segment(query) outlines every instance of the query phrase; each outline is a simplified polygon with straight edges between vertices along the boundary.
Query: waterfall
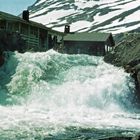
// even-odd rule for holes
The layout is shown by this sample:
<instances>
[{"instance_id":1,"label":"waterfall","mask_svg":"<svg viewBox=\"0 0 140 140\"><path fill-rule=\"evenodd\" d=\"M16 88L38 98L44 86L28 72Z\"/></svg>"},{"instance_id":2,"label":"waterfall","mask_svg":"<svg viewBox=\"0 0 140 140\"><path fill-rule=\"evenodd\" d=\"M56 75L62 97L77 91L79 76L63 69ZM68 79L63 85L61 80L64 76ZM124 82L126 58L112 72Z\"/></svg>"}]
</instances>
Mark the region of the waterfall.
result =
<instances>
[{"instance_id":1,"label":"waterfall","mask_svg":"<svg viewBox=\"0 0 140 140\"><path fill-rule=\"evenodd\" d=\"M135 88L133 80L128 73L125 73L123 69L111 65L104 62L102 57L92 56L79 54L75 55L61 54L52 50L48 50L50 51L33 53L29 52L22 54L15 52L8 53L6 57L6 62L0 69L0 75L1 79L0 92L0 138L20 139L22 137L28 140L29 137L43 137L56 134L57 133L71 127L82 128L111 129L118 128L124 130L138 130L140 126L139 120L140 116L136 96L134 93Z\"/></svg>"}]
</instances>

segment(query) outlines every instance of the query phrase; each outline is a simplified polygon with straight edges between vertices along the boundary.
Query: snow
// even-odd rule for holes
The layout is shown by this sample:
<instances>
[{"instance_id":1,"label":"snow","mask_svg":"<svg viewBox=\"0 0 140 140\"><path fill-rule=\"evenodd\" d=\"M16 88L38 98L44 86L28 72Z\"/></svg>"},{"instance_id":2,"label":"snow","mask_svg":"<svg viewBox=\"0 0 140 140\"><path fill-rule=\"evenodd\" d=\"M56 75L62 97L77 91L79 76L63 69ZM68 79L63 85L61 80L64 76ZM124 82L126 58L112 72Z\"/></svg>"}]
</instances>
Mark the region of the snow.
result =
<instances>
[{"instance_id":1,"label":"snow","mask_svg":"<svg viewBox=\"0 0 140 140\"><path fill-rule=\"evenodd\" d=\"M138 5L139 7L140 0L138 1L134 1L125 5L121 5L113 7L113 10L115 8L122 9L120 10L113 11L105 15L100 15L100 13L98 13L95 17L94 15L94 20L98 23L102 23L103 22L119 15L125 12L126 11L130 10L132 8L133 9L137 7ZM132 21L131 22L133 21L131 20L138 21L138 18L140 18L139 14L140 16L140 11L137 11L137 14L136 12L134 16L134 14L129 17L126 18L128 19L124 19L126 20L122 22L124 23L128 23L128 21ZM117 24L121 24L123 23L119 23L119 20ZM112 23L111 26L113 25L114 26ZM136 18L133 18L134 17Z\"/></svg>"},{"instance_id":2,"label":"snow","mask_svg":"<svg viewBox=\"0 0 140 140\"><path fill-rule=\"evenodd\" d=\"M111 32L114 34L121 32L125 32L130 31L139 27L140 27L140 25L139 24L126 27L123 25L126 24L131 23L139 21L140 17L140 10L135 11L135 9L139 7L140 5L140 0L121 0L123 1L115 0L101 0L97 1L91 0L74 0L74 3L70 2L70 0L59 0L54 0L53 3L49 5L50 1L51 3L52 1L51 0L41 0L34 6L39 6L40 4L40 9L37 9L38 11L30 15L31 20L41 23L42 23L59 31L64 31L64 27L63 26L68 23L67 18L68 17L72 17L73 18L77 16L75 15L80 15L86 17L78 20L74 20L70 25L71 27L71 31L91 31L90 29L96 25L99 27L93 30L101 30L107 32ZM89 8L90 9L95 6L97 6L97 8L92 10L92 11L88 12L86 16L85 14L84 16L85 8ZM92 13L90 12L96 13L97 11L97 14L92 14L94 16L89 19L93 19L93 21L86 21L89 17L88 13L90 14ZM108 9L108 8L113 11L111 11L103 14L101 9ZM68 5L71 7L68 9L63 9L64 5ZM107 23L108 21L108 25L104 24L104 27L99 25L106 22ZM128 15L125 15L123 19L120 15L124 13ZM47 7L42 5L44 1L46 1L46 3ZM55 25L64 25L61 27L55 27ZM134 12L129 12L129 10L134 10ZM43 15L44 11L45 12L47 13ZM72 6L74 5L75 7Z\"/></svg>"},{"instance_id":3,"label":"snow","mask_svg":"<svg viewBox=\"0 0 140 140\"><path fill-rule=\"evenodd\" d=\"M87 21L78 21L76 22L71 24L71 31L74 32L76 30L74 29L79 30L85 28L86 28L90 27L92 23Z\"/></svg>"},{"instance_id":4,"label":"snow","mask_svg":"<svg viewBox=\"0 0 140 140\"><path fill-rule=\"evenodd\" d=\"M82 1L76 0L75 3L75 4L78 8L79 9L83 9L88 7L92 7L98 4L95 0L93 4L93 1L89 1L87 2L80 0Z\"/></svg>"},{"instance_id":5,"label":"snow","mask_svg":"<svg viewBox=\"0 0 140 140\"><path fill-rule=\"evenodd\" d=\"M128 28L126 27L122 27L114 28L113 31L109 30L103 30L106 32L113 32L111 33L116 34L125 32L129 32L129 31L137 29L139 27L140 27L139 25L135 25Z\"/></svg>"},{"instance_id":6,"label":"snow","mask_svg":"<svg viewBox=\"0 0 140 140\"><path fill-rule=\"evenodd\" d=\"M137 11L133 13L134 14L129 15L126 17L121 21L119 21L120 19L115 20L111 23L113 24L109 24L103 27L96 28L99 29L103 29L110 28L114 26L119 26L125 24L139 21L140 16L139 13L140 15L140 10ZM123 30L124 31L130 30L128 31L131 31L133 29L137 29L135 28L140 26L138 25L139 26L128 27L131 29L126 28L124 26ZM117 29L121 31L120 32L122 31L122 26L121 29ZM124 28L126 29L124 30L124 29ZM113 32L114 34L114 31ZM116 34L116 31L115 32Z\"/></svg>"},{"instance_id":7,"label":"snow","mask_svg":"<svg viewBox=\"0 0 140 140\"><path fill-rule=\"evenodd\" d=\"M47 11L48 8L46 8L48 7L44 8L40 10L37 12L33 13L30 17L31 18L35 16L39 15Z\"/></svg>"},{"instance_id":8,"label":"snow","mask_svg":"<svg viewBox=\"0 0 140 140\"><path fill-rule=\"evenodd\" d=\"M122 22L125 23L137 21L139 21L140 17L140 10L137 11L130 15L125 18Z\"/></svg>"},{"instance_id":9,"label":"snow","mask_svg":"<svg viewBox=\"0 0 140 140\"><path fill-rule=\"evenodd\" d=\"M88 29L88 27L90 27L92 23L87 21L78 21L76 22L71 24L70 29L71 32L74 32L76 28L77 31L78 30L87 31ZM64 31L64 26L60 27L57 27L53 29L59 31ZM67 21L63 22L66 23L66 22ZM84 29L85 28L87 29Z\"/></svg>"},{"instance_id":10,"label":"snow","mask_svg":"<svg viewBox=\"0 0 140 140\"><path fill-rule=\"evenodd\" d=\"M100 13L98 13L93 17L95 22L97 23L101 23L106 21L120 14L119 13L118 11L114 11L112 12L111 12L105 15L100 15Z\"/></svg>"},{"instance_id":11,"label":"snow","mask_svg":"<svg viewBox=\"0 0 140 140\"><path fill-rule=\"evenodd\" d=\"M48 11L50 9L54 7L59 7L57 5L59 4L57 3L52 5L51 5L47 7L43 8L40 10L32 14L31 14L30 18L31 18L38 15L43 14L43 13Z\"/></svg>"},{"instance_id":12,"label":"snow","mask_svg":"<svg viewBox=\"0 0 140 140\"><path fill-rule=\"evenodd\" d=\"M118 5L113 7L116 8L120 8L124 10L122 11L127 11L131 9L133 9L139 6L140 2L140 0L136 0L134 1L130 1L132 2L122 5Z\"/></svg>"},{"instance_id":13,"label":"snow","mask_svg":"<svg viewBox=\"0 0 140 140\"><path fill-rule=\"evenodd\" d=\"M41 0L34 6L36 6L46 1L47 0Z\"/></svg>"},{"instance_id":14,"label":"snow","mask_svg":"<svg viewBox=\"0 0 140 140\"><path fill-rule=\"evenodd\" d=\"M55 10L46 14L47 15L42 15L38 17L32 18L32 20L41 23L39 22L43 23L42 22L45 24L48 24L52 22L59 22L59 18L60 18L73 14L75 11L73 9L67 10L62 10L64 9L60 10Z\"/></svg>"}]
</instances>

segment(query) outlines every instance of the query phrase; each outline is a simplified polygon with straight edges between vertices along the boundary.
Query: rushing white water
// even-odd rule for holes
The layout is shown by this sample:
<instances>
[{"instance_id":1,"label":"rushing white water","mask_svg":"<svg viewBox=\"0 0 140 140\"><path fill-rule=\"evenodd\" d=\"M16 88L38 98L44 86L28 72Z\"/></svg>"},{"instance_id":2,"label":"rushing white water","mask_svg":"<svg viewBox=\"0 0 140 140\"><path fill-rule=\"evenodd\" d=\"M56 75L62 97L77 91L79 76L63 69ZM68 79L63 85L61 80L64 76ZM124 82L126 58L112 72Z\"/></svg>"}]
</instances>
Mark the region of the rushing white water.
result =
<instances>
[{"instance_id":1,"label":"rushing white water","mask_svg":"<svg viewBox=\"0 0 140 140\"><path fill-rule=\"evenodd\" d=\"M140 116L138 106L134 92L134 83L129 74L125 73L123 69L115 67L104 62L101 57L90 56L86 55L74 55L60 54L52 50L41 53L27 53L21 54L16 52L14 53L10 53L5 64L0 69L0 79L1 83L0 90L0 139L6 140L25 139L29 140L34 139L42 139L45 137L55 135L60 132L64 132L66 128L72 127L81 128L112 129L116 129L138 131L140 130Z\"/></svg>"}]
</instances>

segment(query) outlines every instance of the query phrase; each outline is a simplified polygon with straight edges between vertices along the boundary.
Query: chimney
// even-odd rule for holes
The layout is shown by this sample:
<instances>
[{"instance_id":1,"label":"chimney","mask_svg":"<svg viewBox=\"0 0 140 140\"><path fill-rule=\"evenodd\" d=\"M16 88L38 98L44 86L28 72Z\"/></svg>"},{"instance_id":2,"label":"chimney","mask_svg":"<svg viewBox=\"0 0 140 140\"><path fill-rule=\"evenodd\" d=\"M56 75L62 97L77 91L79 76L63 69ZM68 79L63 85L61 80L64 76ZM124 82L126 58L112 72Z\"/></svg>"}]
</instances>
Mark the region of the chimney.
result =
<instances>
[{"instance_id":1,"label":"chimney","mask_svg":"<svg viewBox=\"0 0 140 140\"><path fill-rule=\"evenodd\" d=\"M65 25L65 28L64 33L70 33L70 25Z\"/></svg>"},{"instance_id":2,"label":"chimney","mask_svg":"<svg viewBox=\"0 0 140 140\"><path fill-rule=\"evenodd\" d=\"M27 21L29 22L29 11L28 10L24 10L22 14L22 18Z\"/></svg>"}]
</instances>

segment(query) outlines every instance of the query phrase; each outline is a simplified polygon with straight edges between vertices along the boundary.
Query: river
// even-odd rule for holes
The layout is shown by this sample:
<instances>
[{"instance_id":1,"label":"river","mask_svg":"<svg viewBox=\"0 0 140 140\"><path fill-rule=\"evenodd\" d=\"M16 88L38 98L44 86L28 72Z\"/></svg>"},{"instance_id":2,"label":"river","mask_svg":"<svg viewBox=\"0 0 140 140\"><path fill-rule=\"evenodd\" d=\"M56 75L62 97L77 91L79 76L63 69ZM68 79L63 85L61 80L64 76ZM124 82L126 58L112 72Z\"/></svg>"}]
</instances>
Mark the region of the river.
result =
<instances>
[{"instance_id":1,"label":"river","mask_svg":"<svg viewBox=\"0 0 140 140\"><path fill-rule=\"evenodd\" d=\"M112 136L131 136L140 131L140 108L137 97L135 94L135 86L133 80L128 73L125 73L123 69L111 65L104 62L102 57L83 55L82 54L74 55L61 54L51 50L44 52L39 52L35 53L27 52L23 54L16 52L6 53L6 62L0 69L0 140L67 140L73 140L96 139Z\"/></svg>"}]
</instances>

